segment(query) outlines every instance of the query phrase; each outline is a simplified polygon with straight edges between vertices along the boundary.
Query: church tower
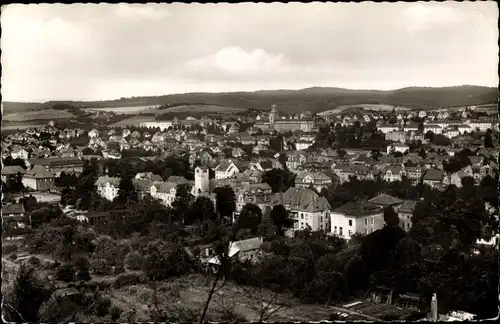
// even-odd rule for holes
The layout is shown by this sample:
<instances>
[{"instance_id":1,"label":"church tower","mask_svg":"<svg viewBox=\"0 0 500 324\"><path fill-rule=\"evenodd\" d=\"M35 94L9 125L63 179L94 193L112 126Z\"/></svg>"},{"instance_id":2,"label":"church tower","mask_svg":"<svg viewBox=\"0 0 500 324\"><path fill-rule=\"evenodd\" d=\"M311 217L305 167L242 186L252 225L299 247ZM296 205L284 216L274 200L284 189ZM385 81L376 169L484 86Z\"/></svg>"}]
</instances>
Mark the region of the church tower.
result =
<instances>
[{"instance_id":1,"label":"church tower","mask_svg":"<svg viewBox=\"0 0 500 324\"><path fill-rule=\"evenodd\" d=\"M274 124L276 120L278 117L278 113L276 109L276 105L274 104L273 103L271 111L269 115L269 121L270 127L274 127Z\"/></svg>"},{"instance_id":2,"label":"church tower","mask_svg":"<svg viewBox=\"0 0 500 324\"><path fill-rule=\"evenodd\" d=\"M199 166L195 168L195 184L196 194L209 191L209 169L206 167L201 167Z\"/></svg>"}]
</instances>

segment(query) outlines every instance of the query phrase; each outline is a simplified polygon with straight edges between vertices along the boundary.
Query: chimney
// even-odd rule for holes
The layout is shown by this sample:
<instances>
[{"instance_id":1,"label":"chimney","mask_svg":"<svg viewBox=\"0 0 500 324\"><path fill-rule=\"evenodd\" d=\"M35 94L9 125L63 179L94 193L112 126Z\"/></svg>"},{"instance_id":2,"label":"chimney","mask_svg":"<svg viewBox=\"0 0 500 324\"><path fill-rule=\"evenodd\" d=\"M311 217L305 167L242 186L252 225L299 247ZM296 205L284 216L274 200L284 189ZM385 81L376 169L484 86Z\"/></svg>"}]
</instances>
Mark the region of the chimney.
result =
<instances>
[{"instance_id":1,"label":"chimney","mask_svg":"<svg viewBox=\"0 0 500 324\"><path fill-rule=\"evenodd\" d=\"M438 320L438 311L437 296L435 292L432 297L431 304L431 321L435 321L434 322Z\"/></svg>"}]
</instances>

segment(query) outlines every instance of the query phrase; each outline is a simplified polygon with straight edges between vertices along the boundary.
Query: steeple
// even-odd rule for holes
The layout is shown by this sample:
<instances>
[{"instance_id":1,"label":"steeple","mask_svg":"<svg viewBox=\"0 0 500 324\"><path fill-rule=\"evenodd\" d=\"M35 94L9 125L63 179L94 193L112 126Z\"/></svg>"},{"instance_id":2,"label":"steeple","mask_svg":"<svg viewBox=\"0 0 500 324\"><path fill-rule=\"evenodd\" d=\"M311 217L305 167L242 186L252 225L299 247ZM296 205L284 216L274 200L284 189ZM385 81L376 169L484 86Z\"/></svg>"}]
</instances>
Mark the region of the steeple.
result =
<instances>
[{"instance_id":1,"label":"steeple","mask_svg":"<svg viewBox=\"0 0 500 324\"><path fill-rule=\"evenodd\" d=\"M271 111L269 115L269 121L270 127L273 127L275 122L278 117L278 113L276 109L276 105L274 104L273 103Z\"/></svg>"}]
</instances>

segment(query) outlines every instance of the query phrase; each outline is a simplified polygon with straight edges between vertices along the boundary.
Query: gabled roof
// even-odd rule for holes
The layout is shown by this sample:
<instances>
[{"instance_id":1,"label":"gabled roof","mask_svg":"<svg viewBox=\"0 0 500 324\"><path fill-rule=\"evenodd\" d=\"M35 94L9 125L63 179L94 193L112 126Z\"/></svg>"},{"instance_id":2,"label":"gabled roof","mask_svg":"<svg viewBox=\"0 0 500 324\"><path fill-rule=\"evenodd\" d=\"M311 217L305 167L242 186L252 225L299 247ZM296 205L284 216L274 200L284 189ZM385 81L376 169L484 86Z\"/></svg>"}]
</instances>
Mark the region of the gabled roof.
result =
<instances>
[{"instance_id":1,"label":"gabled roof","mask_svg":"<svg viewBox=\"0 0 500 324\"><path fill-rule=\"evenodd\" d=\"M388 206L400 204L404 201L400 199L387 194L383 193L367 201L369 202L377 205Z\"/></svg>"},{"instance_id":2,"label":"gabled roof","mask_svg":"<svg viewBox=\"0 0 500 324\"><path fill-rule=\"evenodd\" d=\"M55 176L53 172L48 170L44 167L39 165L35 165L32 169L25 173L25 177L36 178L34 179L50 178L54 178Z\"/></svg>"},{"instance_id":3,"label":"gabled roof","mask_svg":"<svg viewBox=\"0 0 500 324\"><path fill-rule=\"evenodd\" d=\"M346 216L356 217L360 217L377 214L383 212L382 208L375 204L371 203L367 201L358 201L354 202L350 202L343 205L335 209L333 212L336 213L342 214Z\"/></svg>"},{"instance_id":4,"label":"gabled roof","mask_svg":"<svg viewBox=\"0 0 500 324\"><path fill-rule=\"evenodd\" d=\"M118 187L120 182L120 178L116 177L101 176L96 180L95 185L97 186L101 185L105 185L109 182L112 186L117 187Z\"/></svg>"},{"instance_id":5,"label":"gabled roof","mask_svg":"<svg viewBox=\"0 0 500 324\"><path fill-rule=\"evenodd\" d=\"M445 174L444 171L433 169L431 169L427 171L423 178L424 182L425 180L430 181L442 181L442 178L443 180Z\"/></svg>"},{"instance_id":6,"label":"gabled roof","mask_svg":"<svg viewBox=\"0 0 500 324\"><path fill-rule=\"evenodd\" d=\"M8 205L2 205L1 210L2 215L18 214L24 214L25 212L23 205L24 204L10 204Z\"/></svg>"},{"instance_id":7,"label":"gabled roof","mask_svg":"<svg viewBox=\"0 0 500 324\"><path fill-rule=\"evenodd\" d=\"M3 166L1 173L3 175L14 175L18 173L24 174L26 171L24 168L18 165L15 165L11 166Z\"/></svg>"},{"instance_id":8,"label":"gabled roof","mask_svg":"<svg viewBox=\"0 0 500 324\"><path fill-rule=\"evenodd\" d=\"M171 176L165 181L173 183L180 184L190 183L190 181L185 178L181 176Z\"/></svg>"},{"instance_id":9,"label":"gabled roof","mask_svg":"<svg viewBox=\"0 0 500 324\"><path fill-rule=\"evenodd\" d=\"M417 201L411 200L405 200L398 209L398 212L409 213L413 213L417 203Z\"/></svg>"},{"instance_id":10,"label":"gabled roof","mask_svg":"<svg viewBox=\"0 0 500 324\"><path fill-rule=\"evenodd\" d=\"M257 237L256 238L252 238L244 240L233 242L231 245L229 253L229 257L231 257L237 253L240 252L246 252L254 250L259 249L261 248L262 242L261 238Z\"/></svg>"},{"instance_id":11,"label":"gabled roof","mask_svg":"<svg viewBox=\"0 0 500 324\"><path fill-rule=\"evenodd\" d=\"M274 196L271 200L272 205L277 205L281 204L287 208L294 210L311 213L314 212L320 212L331 209L331 207L325 197L320 196L309 188L299 188L291 187L284 193L279 193Z\"/></svg>"}]
</instances>

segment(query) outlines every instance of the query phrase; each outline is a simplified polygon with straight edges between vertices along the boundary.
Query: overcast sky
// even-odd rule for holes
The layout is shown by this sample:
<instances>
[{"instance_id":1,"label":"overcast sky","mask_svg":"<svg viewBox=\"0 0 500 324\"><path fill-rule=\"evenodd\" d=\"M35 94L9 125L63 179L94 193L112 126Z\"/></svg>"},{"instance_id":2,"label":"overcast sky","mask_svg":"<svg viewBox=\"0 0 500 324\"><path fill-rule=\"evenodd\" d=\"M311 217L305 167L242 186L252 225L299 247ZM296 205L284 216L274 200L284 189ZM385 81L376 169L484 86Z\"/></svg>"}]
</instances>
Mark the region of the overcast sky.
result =
<instances>
[{"instance_id":1,"label":"overcast sky","mask_svg":"<svg viewBox=\"0 0 500 324\"><path fill-rule=\"evenodd\" d=\"M6 101L91 100L113 99L123 97L191 92L217 92L268 89L296 89L314 86L331 86L358 89L392 89L410 86L444 86L470 84L498 86L498 11L496 2L402 3L258 4L220 4L214 5L174 4L128 5L124 4L10 5L2 8L1 20L2 78L2 97Z\"/></svg>"}]
</instances>

